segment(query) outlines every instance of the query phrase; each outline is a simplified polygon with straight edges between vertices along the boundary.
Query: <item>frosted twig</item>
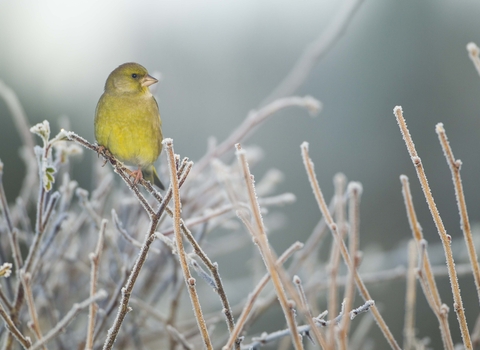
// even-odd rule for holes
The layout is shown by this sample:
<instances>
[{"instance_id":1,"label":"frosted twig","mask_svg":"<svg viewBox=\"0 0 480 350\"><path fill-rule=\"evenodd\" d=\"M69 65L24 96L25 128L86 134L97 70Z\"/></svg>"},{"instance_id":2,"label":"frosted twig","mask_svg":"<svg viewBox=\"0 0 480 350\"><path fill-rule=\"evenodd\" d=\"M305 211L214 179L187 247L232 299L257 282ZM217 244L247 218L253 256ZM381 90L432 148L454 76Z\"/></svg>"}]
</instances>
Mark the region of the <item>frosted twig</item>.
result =
<instances>
[{"instance_id":1,"label":"frosted twig","mask_svg":"<svg viewBox=\"0 0 480 350\"><path fill-rule=\"evenodd\" d=\"M243 172L251 207L251 212L254 219L254 226L252 232L253 238L259 249L265 264L269 272L281 306L291 333L292 339L295 349L303 349L303 345L299 334L298 333L297 326L291 310L290 304L288 300L277 269L274 257L271 251L265 231L265 229L260 212L260 208L257 200L253 181L253 177L250 172L246 158L245 151L242 149L240 144L236 144L237 156Z\"/></svg>"},{"instance_id":2,"label":"frosted twig","mask_svg":"<svg viewBox=\"0 0 480 350\"><path fill-rule=\"evenodd\" d=\"M422 253L423 261L421 268L419 270L419 278L423 292L428 302L439 322L440 329L444 346L446 349L453 350L454 346L448 322L448 313L442 312L440 295L436 284L427 250L421 247L426 247L426 242L423 238L423 234L413 205L413 201L410 189L409 181L407 175L401 175L400 179L402 183L402 192L404 199L407 212L407 215L413 237L417 244L417 250Z\"/></svg>"},{"instance_id":3,"label":"frosted twig","mask_svg":"<svg viewBox=\"0 0 480 350\"><path fill-rule=\"evenodd\" d=\"M334 222L332 217L329 212L314 171L314 165L308 154L308 143L304 142L301 146L302 156L308 177L314 194L322 214L325 218L326 222L330 229L342 254L344 260L347 266L352 266L351 258L348 253L345 243L338 233L337 230L337 226ZM388 342L393 349L400 350L399 346L385 322L383 318L376 307L372 307L371 311L380 329ZM356 269L355 268L354 274L356 283L360 293L365 301L372 300L366 287Z\"/></svg>"},{"instance_id":4,"label":"frosted twig","mask_svg":"<svg viewBox=\"0 0 480 350\"><path fill-rule=\"evenodd\" d=\"M328 296L328 313L331 317L335 317L337 314L338 293L336 281L340 264L340 251L338 246L333 239L330 251L330 259L328 267L331 282L329 287ZM343 198L347 179L345 175L341 173L339 173L334 176L335 200L335 216L340 228L340 234L343 239L347 231L346 222L346 203ZM335 330L333 326L328 329L328 349L335 349Z\"/></svg>"},{"instance_id":5,"label":"frosted twig","mask_svg":"<svg viewBox=\"0 0 480 350\"><path fill-rule=\"evenodd\" d=\"M454 307L460 327L461 332L464 345L466 349L472 349L472 346L466 319L457 276L455 266L451 245L451 238L447 233L437 208L427 180L426 175L420 157L419 157L403 116L403 112L400 106L394 107L394 114L407 147L409 154L414 165L426 200L439 235L444 249L454 301Z\"/></svg>"},{"instance_id":6,"label":"frosted twig","mask_svg":"<svg viewBox=\"0 0 480 350\"><path fill-rule=\"evenodd\" d=\"M2 304L0 302L0 317L2 317L5 322L6 327L8 331L12 334L25 349L29 349L32 345L31 340L29 337L25 337L15 325L15 324L10 317L9 317Z\"/></svg>"},{"instance_id":7,"label":"frosted twig","mask_svg":"<svg viewBox=\"0 0 480 350\"><path fill-rule=\"evenodd\" d=\"M34 332L36 336L38 341L42 341L42 335L38 318L38 314L37 314L33 297L33 293L31 287L31 274L21 271L20 276L21 282L23 286L26 298L28 308L32 324L31 325ZM44 350L46 348L43 346Z\"/></svg>"},{"instance_id":8,"label":"frosted twig","mask_svg":"<svg viewBox=\"0 0 480 350\"><path fill-rule=\"evenodd\" d=\"M361 313L368 312L375 304L376 303L372 300L367 300L364 305L361 306L351 311L350 312L350 317L352 320Z\"/></svg>"},{"instance_id":9,"label":"frosted twig","mask_svg":"<svg viewBox=\"0 0 480 350\"><path fill-rule=\"evenodd\" d=\"M283 330L277 331L270 333L263 333L260 337L256 337L252 338L252 343L246 345L242 348L247 349L257 349L272 342L276 341L280 338L290 335L290 329L285 329ZM314 327L316 328L321 327L333 326L338 324L343 317L345 312L344 303L342 303L341 313L334 318L328 321L325 321L324 318L328 312L327 311L314 318L316 323ZM371 299L363 305L356 309L351 311L351 313L355 313L355 316L360 313L369 311L369 310L374 303ZM298 331L302 334L309 334L312 329L311 325L303 325L298 327Z\"/></svg>"},{"instance_id":10,"label":"frosted twig","mask_svg":"<svg viewBox=\"0 0 480 350\"><path fill-rule=\"evenodd\" d=\"M362 187L360 183L356 182L351 182L348 186L347 192L349 200L349 252L351 259L351 267L350 265L344 294L345 306L347 310L352 308L355 296L355 275L353 272L357 267L357 254L359 243L359 232L360 210L360 199L362 191ZM338 338L340 344L340 348L345 350L348 349L348 336L350 325L350 320L348 317L344 317L341 322Z\"/></svg>"},{"instance_id":11,"label":"frosted twig","mask_svg":"<svg viewBox=\"0 0 480 350\"><path fill-rule=\"evenodd\" d=\"M186 257L183 245L183 241L181 229L181 205L179 191L179 183L177 175L175 159L173 147L173 143L171 139L164 139L163 144L167 153L167 157L169 166L170 174L171 187L173 191L173 204L174 208L173 212L173 216L176 246L186 285L187 285L190 297L199 329L203 339L204 345L208 350L213 349L201 308L195 286L195 279L191 276Z\"/></svg>"},{"instance_id":12,"label":"frosted twig","mask_svg":"<svg viewBox=\"0 0 480 350\"><path fill-rule=\"evenodd\" d=\"M469 56L473 63L479 75L480 75L480 58L479 56L480 50L477 45L473 42L471 42L467 44L467 50L469 54Z\"/></svg>"},{"instance_id":13,"label":"frosted twig","mask_svg":"<svg viewBox=\"0 0 480 350\"><path fill-rule=\"evenodd\" d=\"M221 280L218 268L218 264L211 261L195 239L195 238L191 233L183 219L180 218L180 227L183 234L187 239L192 246L196 255L200 258L205 265L210 271L213 277L215 284L216 288L214 289L219 296L222 303L228 329L231 333L233 330L235 325L230 305L224 289L222 280ZM168 206L166 209L167 214L173 217L173 212ZM234 347L239 348L239 342L236 342ZM191 165L190 167L185 169L190 169ZM179 180L182 182L182 179Z\"/></svg>"},{"instance_id":14,"label":"frosted twig","mask_svg":"<svg viewBox=\"0 0 480 350\"><path fill-rule=\"evenodd\" d=\"M442 123L438 123L436 126L436 130L443 150L452 175L460 218L460 223L463 233L473 271L474 280L477 292L477 297L480 303L480 267L477 254L474 243L469 219L467 209L464 191L460 174L461 161L455 159ZM478 58L478 52L477 54L477 60Z\"/></svg>"},{"instance_id":15,"label":"frosted twig","mask_svg":"<svg viewBox=\"0 0 480 350\"><path fill-rule=\"evenodd\" d=\"M403 335L404 339L403 346L404 350L413 350L413 345L415 341L415 316L416 294L416 276L417 252L415 240L411 239L408 245L408 271L406 283L406 289L405 312Z\"/></svg>"},{"instance_id":16,"label":"frosted twig","mask_svg":"<svg viewBox=\"0 0 480 350\"><path fill-rule=\"evenodd\" d=\"M103 243L106 226L108 221L104 218L101 223L97 244L94 252L90 254L91 265L90 288L90 297L92 298L96 294L97 288L98 273L100 260L103 247ZM89 306L89 312L88 323L87 336L85 346L85 350L89 350L93 349L94 335L95 323L95 319L98 307L97 302L92 302Z\"/></svg>"}]
</instances>

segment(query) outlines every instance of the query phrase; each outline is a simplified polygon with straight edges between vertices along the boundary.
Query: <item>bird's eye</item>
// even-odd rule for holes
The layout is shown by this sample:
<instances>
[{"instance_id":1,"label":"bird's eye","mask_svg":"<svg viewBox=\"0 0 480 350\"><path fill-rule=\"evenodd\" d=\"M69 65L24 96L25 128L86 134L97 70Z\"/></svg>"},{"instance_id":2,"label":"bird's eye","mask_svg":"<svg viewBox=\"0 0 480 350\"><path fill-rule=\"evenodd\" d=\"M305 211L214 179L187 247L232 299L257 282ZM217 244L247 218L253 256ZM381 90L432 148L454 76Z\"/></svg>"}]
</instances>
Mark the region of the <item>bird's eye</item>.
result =
<instances>
[{"instance_id":1,"label":"bird's eye","mask_svg":"<svg viewBox=\"0 0 480 350\"><path fill-rule=\"evenodd\" d=\"M131 77L135 79L139 76L138 75L134 73L130 76L133 76Z\"/></svg>"}]
</instances>

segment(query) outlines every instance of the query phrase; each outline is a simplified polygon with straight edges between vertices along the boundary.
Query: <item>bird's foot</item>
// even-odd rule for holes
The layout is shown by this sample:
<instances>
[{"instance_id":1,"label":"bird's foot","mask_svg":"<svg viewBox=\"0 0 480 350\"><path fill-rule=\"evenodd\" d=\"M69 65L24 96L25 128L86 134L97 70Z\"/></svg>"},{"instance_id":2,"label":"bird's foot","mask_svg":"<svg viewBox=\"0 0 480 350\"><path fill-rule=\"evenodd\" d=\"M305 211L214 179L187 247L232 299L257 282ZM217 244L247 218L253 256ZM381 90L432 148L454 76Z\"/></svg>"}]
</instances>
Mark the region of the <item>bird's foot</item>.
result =
<instances>
[{"instance_id":1,"label":"bird's foot","mask_svg":"<svg viewBox=\"0 0 480 350\"><path fill-rule=\"evenodd\" d=\"M132 172L128 175L131 177L134 177L134 181L133 183L134 185L138 184L139 181L143 179L143 175L141 169L141 168L138 169L134 171L130 171Z\"/></svg>"},{"instance_id":2,"label":"bird's foot","mask_svg":"<svg viewBox=\"0 0 480 350\"><path fill-rule=\"evenodd\" d=\"M97 152L98 152L98 156L102 155L104 158L104 163L103 161L102 167L104 167L108 160L108 156L109 152L107 148L105 146L99 145Z\"/></svg>"}]
</instances>

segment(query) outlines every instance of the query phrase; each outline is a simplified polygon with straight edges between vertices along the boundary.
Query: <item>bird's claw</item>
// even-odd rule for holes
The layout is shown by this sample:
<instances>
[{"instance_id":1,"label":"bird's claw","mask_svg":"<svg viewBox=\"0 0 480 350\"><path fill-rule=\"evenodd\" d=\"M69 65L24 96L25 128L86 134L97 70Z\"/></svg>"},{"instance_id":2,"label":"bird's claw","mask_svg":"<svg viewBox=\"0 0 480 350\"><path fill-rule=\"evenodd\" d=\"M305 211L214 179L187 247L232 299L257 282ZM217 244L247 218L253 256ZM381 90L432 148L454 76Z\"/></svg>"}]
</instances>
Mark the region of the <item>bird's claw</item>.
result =
<instances>
[{"instance_id":1,"label":"bird's claw","mask_svg":"<svg viewBox=\"0 0 480 350\"><path fill-rule=\"evenodd\" d=\"M132 172L128 175L131 177L135 177L134 178L133 184L136 185L140 182L139 181L143 179L143 175L141 170L140 168L134 171L130 171Z\"/></svg>"},{"instance_id":2,"label":"bird's claw","mask_svg":"<svg viewBox=\"0 0 480 350\"><path fill-rule=\"evenodd\" d=\"M100 157L101 154L104 158L104 161L102 165L102 167L104 167L108 161L107 154L108 150L105 146L99 145L97 152L98 157Z\"/></svg>"}]
</instances>

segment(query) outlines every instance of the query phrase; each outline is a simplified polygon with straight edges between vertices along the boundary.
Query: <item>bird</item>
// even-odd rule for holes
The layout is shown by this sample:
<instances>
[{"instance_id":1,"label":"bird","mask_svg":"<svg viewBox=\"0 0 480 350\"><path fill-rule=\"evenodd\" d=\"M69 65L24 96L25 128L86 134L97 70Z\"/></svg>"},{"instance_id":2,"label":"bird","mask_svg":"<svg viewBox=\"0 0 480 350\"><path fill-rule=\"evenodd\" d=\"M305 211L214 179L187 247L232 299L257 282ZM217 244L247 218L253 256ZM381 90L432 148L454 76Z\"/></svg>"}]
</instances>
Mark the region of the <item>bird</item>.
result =
<instances>
[{"instance_id":1,"label":"bird","mask_svg":"<svg viewBox=\"0 0 480 350\"><path fill-rule=\"evenodd\" d=\"M95 113L94 126L95 137L99 146L105 148L116 158L127 165L138 167L131 174L134 178L135 185L143 178L149 181L162 190L166 189L159 177L153 164L157 159L162 150L162 123L157 102L148 88L159 81L147 73L147 69L137 63L129 62L119 66L111 72L106 81L103 93L98 102Z\"/></svg>"}]
</instances>

